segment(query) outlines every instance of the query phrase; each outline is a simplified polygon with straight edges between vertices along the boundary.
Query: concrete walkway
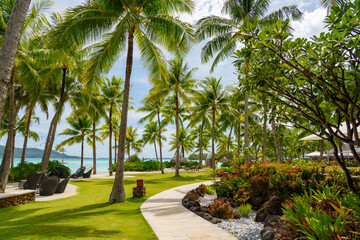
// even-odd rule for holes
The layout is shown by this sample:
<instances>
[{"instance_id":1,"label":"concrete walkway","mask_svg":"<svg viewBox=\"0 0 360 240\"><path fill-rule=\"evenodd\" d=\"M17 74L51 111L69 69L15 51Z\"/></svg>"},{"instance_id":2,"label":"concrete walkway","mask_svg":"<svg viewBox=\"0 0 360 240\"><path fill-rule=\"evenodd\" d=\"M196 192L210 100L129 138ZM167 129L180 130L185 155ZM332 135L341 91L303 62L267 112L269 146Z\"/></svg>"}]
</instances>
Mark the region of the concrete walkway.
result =
<instances>
[{"instance_id":1,"label":"concrete walkway","mask_svg":"<svg viewBox=\"0 0 360 240\"><path fill-rule=\"evenodd\" d=\"M181 205L182 199L187 192L199 186L202 183L195 183L174 188L164 191L149 198L142 204L141 209L143 215L152 228L159 240L170 240L174 239L181 240L194 240L198 239L215 240L236 240L234 236L213 224L198 216ZM211 184L211 181L207 182L203 184Z\"/></svg>"}]
</instances>

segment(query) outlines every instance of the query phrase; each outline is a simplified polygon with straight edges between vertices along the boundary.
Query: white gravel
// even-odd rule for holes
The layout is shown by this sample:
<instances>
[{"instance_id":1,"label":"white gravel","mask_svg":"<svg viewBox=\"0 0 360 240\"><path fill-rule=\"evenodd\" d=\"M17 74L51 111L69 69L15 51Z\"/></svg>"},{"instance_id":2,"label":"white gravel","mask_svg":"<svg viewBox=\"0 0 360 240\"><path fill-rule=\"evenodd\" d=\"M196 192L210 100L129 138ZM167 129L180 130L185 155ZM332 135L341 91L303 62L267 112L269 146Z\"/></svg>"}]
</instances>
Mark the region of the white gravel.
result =
<instances>
[{"instance_id":1,"label":"white gravel","mask_svg":"<svg viewBox=\"0 0 360 240\"><path fill-rule=\"evenodd\" d=\"M256 214L256 212L251 212L249 216L250 217L243 217L239 219L222 220L222 222L216 225L219 227L233 234L240 240L260 240L261 238L261 230L263 229L263 225L262 223L258 223L254 221Z\"/></svg>"},{"instance_id":2,"label":"white gravel","mask_svg":"<svg viewBox=\"0 0 360 240\"><path fill-rule=\"evenodd\" d=\"M234 235L240 240L261 240L261 231L263 228L263 224L255 222L254 220L256 216L256 212L251 212L248 217L243 217L239 219L231 219L227 220L223 219L221 223L217 224L217 226ZM212 195L207 194L199 198L200 206L205 206L207 207L213 203L215 198L217 197L216 194Z\"/></svg>"}]
</instances>

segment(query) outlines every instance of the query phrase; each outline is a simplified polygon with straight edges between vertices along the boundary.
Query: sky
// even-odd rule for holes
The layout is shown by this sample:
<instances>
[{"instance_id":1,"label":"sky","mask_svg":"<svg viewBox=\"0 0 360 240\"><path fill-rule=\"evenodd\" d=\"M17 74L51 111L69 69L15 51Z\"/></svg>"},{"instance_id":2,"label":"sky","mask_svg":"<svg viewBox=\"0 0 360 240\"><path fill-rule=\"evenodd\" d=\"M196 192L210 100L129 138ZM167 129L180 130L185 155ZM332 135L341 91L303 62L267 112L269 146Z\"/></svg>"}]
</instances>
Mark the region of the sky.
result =
<instances>
[{"instance_id":1,"label":"sky","mask_svg":"<svg viewBox=\"0 0 360 240\"><path fill-rule=\"evenodd\" d=\"M304 13L304 20L291 23L294 29L294 37L300 37L309 38L323 31L325 26L324 21L326 14L326 10L320 6L320 0L272 0L269 12L276 10L284 6L295 5ZM198 79L202 79L208 76L221 77L221 82L223 86L232 85L237 84L237 78L234 72L235 70L232 64L233 60L230 58L220 63L212 74L209 72L212 60L206 64L201 63L200 55L202 47L206 44L206 40L194 46L187 55L186 60L190 67L197 67L198 69L194 77ZM143 67L138 49L135 48L133 69L131 80L132 87L130 91L130 95L133 99L135 108L141 107L143 98L149 93L150 87L148 79L148 72ZM212 15L222 16L221 11L224 0L194 0L196 7L192 15L179 15L180 19L187 22L192 23L196 22L200 18ZM32 123L31 130L36 131L40 137L40 141L36 142L29 140L28 147L44 148L48 130L51 120L54 114L54 109L50 106L49 118L37 108L35 112L40 119L40 124ZM68 8L81 4L82 0L53 0L54 3L49 12L57 12L62 13ZM138 129L139 139L143 131L144 125L138 123L139 119L147 114L131 110L128 115L128 126L132 126ZM124 77L125 73L125 54L123 54L114 65L108 76ZM61 133L65 129L69 127L65 119L72 111L70 106L66 105L63 115L57 129L57 134ZM106 139L103 144L97 142L97 158L108 158L108 140ZM153 145L146 145L143 150L139 155L141 157L154 158L155 156ZM80 156L80 144L71 146L65 146L66 154L71 155ZM163 157L170 158L174 156L174 152L170 152L168 143L163 143ZM175 126L168 126L165 135L169 143L171 133L175 133ZM92 151L91 147L85 144L84 156L92 159ZM21 148L24 140L22 135L16 136L15 146ZM67 136L57 135L54 141L54 148L59 143L65 140ZM6 141L6 136L0 139L0 145L5 145Z\"/></svg>"}]
</instances>

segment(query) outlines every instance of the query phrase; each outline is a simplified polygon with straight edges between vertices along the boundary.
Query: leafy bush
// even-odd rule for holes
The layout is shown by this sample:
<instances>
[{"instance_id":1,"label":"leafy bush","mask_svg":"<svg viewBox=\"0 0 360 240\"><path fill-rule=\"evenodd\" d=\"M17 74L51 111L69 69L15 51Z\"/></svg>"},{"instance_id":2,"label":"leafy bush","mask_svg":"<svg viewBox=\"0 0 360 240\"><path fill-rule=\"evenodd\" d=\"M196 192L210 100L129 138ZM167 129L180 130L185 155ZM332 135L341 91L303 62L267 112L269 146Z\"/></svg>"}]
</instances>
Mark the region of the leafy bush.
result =
<instances>
[{"instance_id":1,"label":"leafy bush","mask_svg":"<svg viewBox=\"0 0 360 240\"><path fill-rule=\"evenodd\" d=\"M164 168L172 168L176 166L176 163L175 162L165 161L167 162L163 162L163 164Z\"/></svg>"},{"instance_id":2,"label":"leafy bush","mask_svg":"<svg viewBox=\"0 0 360 240\"><path fill-rule=\"evenodd\" d=\"M328 187L326 187L322 190L306 192L303 196L298 195L283 204L283 213L287 216L283 219L289 223L290 223L291 228L303 235L304 238L311 239L357 239L356 232L358 231L360 224L360 198L355 194L350 193L346 195L342 196L339 193Z\"/></svg>"},{"instance_id":3,"label":"leafy bush","mask_svg":"<svg viewBox=\"0 0 360 240\"><path fill-rule=\"evenodd\" d=\"M248 183L249 187L249 191L250 197L265 197L268 195L270 186L269 178L264 176L255 176L251 178L250 179Z\"/></svg>"},{"instance_id":4,"label":"leafy bush","mask_svg":"<svg viewBox=\"0 0 360 240\"><path fill-rule=\"evenodd\" d=\"M126 161L128 162L132 162L132 163L141 161L139 157L137 155L134 155L130 156L130 159Z\"/></svg>"},{"instance_id":5,"label":"leafy bush","mask_svg":"<svg viewBox=\"0 0 360 240\"><path fill-rule=\"evenodd\" d=\"M216 190L218 198L219 197L232 197L232 198L238 194L238 190L240 189L244 189L245 190L248 186L247 182L240 178L230 178L228 179L223 179L217 187L216 185Z\"/></svg>"},{"instance_id":6,"label":"leafy bush","mask_svg":"<svg viewBox=\"0 0 360 240\"><path fill-rule=\"evenodd\" d=\"M212 186L208 185L206 185L206 193L212 195L216 193L216 191Z\"/></svg>"},{"instance_id":7,"label":"leafy bush","mask_svg":"<svg viewBox=\"0 0 360 240\"><path fill-rule=\"evenodd\" d=\"M206 185L205 184L201 184L201 186L200 184L198 188L202 194L205 194L206 192Z\"/></svg>"},{"instance_id":8,"label":"leafy bush","mask_svg":"<svg viewBox=\"0 0 360 240\"><path fill-rule=\"evenodd\" d=\"M221 164L221 168L229 167L229 163L228 162L224 162Z\"/></svg>"},{"instance_id":9,"label":"leafy bush","mask_svg":"<svg viewBox=\"0 0 360 240\"><path fill-rule=\"evenodd\" d=\"M55 168L55 166L58 166L62 168L69 174L71 174L70 168L69 168L66 166L62 164L57 160L51 160L48 165L47 172L50 175L56 175Z\"/></svg>"},{"instance_id":10,"label":"leafy bush","mask_svg":"<svg viewBox=\"0 0 360 240\"><path fill-rule=\"evenodd\" d=\"M11 182L16 182L27 179L33 175L38 171L41 171L41 163L36 163L36 164L29 162L26 161L22 163L21 162L15 167L14 168L10 168L9 172L8 181ZM47 173L51 175L55 175L55 166L59 166L64 169L70 174L71 173L70 169L59 162L59 161L55 160L51 160L48 165L47 172Z\"/></svg>"},{"instance_id":11,"label":"leafy bush","mask_svg":"<svg viewBox=\"0 0 360 240\"><path fill-rule=\"evenodd\" d=\"M16 182L27 179L33 175L38 171L41 171L41 163L33 164L35 163L27 162L26 161L22 163L20 162L16 167L10 168L8 179L9 182Z\"/></svg>"},{"instance_id":12,"label":"leafy bush","mask_svg":"<svg viewBox=\"0 0 360 240\"><path fill-rule=\"evenodd\" d=\"M197 194L192 191L191 191L187 193L185 197L186 198L188 198L194 201L199 202L199 199L197 198L199 198Z\"/></svg>"},{"instance_id":13,"label":"leafy bush","mask_svg":"<svg viewBox=\"0 0 360 240\"><path fill-rule=\"evenodd\" d=\"M125 162L124 165L124 171L156 171L161 169L160 163L158 161L154 160L150 160L148 161L130 162ZM116 171L116 164L113 164L112 169L113 167L113 171Z\"/></svg>"},{"instance_id":14,"label":"leafy bush","mask_svg":"<svg viewBox=\"0 0 360 240\"><path fill-rule=\"evenodd\" d=\"M209 206L209 209L208 209L211 216L223 219L232 219L233 217L233 209L228 201L225 202L224 200L215 199L213 204Z\"/></svg>"},{"instance_id":15,"label":"leafy bush","mask_svg":"<svg viewBox=\"0 0 360 240\"><path fill-rule=\"evenodd\" d=\"M252 208L251 204L243 204L239 206L236 210L236 212L240 214L243 217L248 217L251 211L252 211L251 207Z\"/></svg>"}]
</instances>

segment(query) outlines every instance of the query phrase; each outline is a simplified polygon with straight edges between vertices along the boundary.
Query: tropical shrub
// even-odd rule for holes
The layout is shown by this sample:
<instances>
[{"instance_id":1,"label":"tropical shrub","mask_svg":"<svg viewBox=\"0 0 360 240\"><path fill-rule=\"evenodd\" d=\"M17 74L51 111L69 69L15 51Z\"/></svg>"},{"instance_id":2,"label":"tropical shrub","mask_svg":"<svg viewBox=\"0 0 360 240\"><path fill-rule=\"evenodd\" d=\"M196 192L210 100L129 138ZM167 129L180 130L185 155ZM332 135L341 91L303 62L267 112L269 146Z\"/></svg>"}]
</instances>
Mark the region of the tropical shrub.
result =
<instances>
[{"instance_id":1,"label":"tropical shrub","mask_svg":"<svg viewBox=\"0 0 360 240\"><path fill-rule=\"evenodd\" d=\"M129 157L131 158L126 161L127 162L137 162L141 161L139 157L137 155L133 155Z\"/></svg>"},{"instance_id":2,"label":"tropical shrub","mask_svg":"<svg viewBox=\"0 0 360 240\"><path fill-rule=\"evenodd\" d=\"M61 167L62 168L70 175L71 173L70 168L69 168L66 166L62 164L57 160L51 160L51 162L50 160L48 164L47 173L50 175L56 175L55 168L57 166ZM41 167L41 164L40 165Z\"/></svg>"},{"instance_id":3,"label":"tropical shrub","mask_svg":"<svg viewBox=\"0 0 360 240\"><path fill-rule=\"evenodd\" d=\"M211 216L223 219L232 219L233 217L233 209L228 201L225 202L224 200L215 199L213 204L209 206L209 209L208 209Z\"/></svg>"},{"instance_id":4,"label":"tropical shrub","mask_svg":"<svg viewBox=\"0 0 360 240\"><path fill-rule=\"evenodd\" d=\"M339 191L336 191L329 187L325 187L321 190L305 192L302 196L298 195L294 196L291 200L286 201L283 205L283 213L287 216L283 219L288 222L292 229L302 234L305 239L322 239L326 240L337 239L356 239L360 225L360 198L355 194L351 193L341 196Z\"/></svg>"},{"instance_id":5,"label":"tropical shrub","mask_svg":"<svg viewBox=\"0 0 360 240\"><path fill-rule=\"evenodd\" d=\"M148 160L148 161L130 162L125 162L124 165L124 171L155 171L160 170L161 166L160 167L160 163L155 160ZM115 170L116 172L116 166L115 162L112 166L114 172Z\"/></svg>"},{"instance_id":6,"label":"tropical shrub","mask_svg":"<svg viewBox=\"0 0 360 240\"><path fill-rule=\"evenodd\" d=\"M206 185L206 193L212 195L216 193L216 191L212 186L208 185Z\"/></svg>"},{"instance_id":7,"label":"tropical shrub","mask_svg":"<svg viewBox=\"0 0 360 240\"><path fill-rule=\"evenodd\" d=\"M250 197L266 197L268 194L270 189L269 186L270 186L269 177L261 176L254 176L250 178L248 183L249 187L249 191Z\"/></svg>"},{"instance_id":8,"label":"tropical shrub","mask_svg":"<svg viewBox=\"0 0 360 240\"><path fill-rule=\"evenodd\" d=\"M248 217L251 211L252 211L251 207L252 208L251 204L243 204L239 206L235 211L238 213L243 217Z\"/></svg>"},{"instance_id":9,"label":"tropical shrub","mask_svg":"<svg viewBox=\"0 0 360 240\"><path fill-rule=\"evenodd\" d=\"M201 186L200 184L198 188L202 194L205 194L206 192L206 185L205 184L201 184Z\"/></svg>"},{"instance_id":10,"label":"tropical shrub","mask_svg":"<svg viewBox=\"0 0 360 240\"><path fill-rule=\"evenodd\" d=\"M246 181L240 178L231 178L227 179L223 179L220 183L220 184L215 187L217 194L218 197L230 197L232 198L239 194L238 193L239 189L244 189L244 191L247 189L248 185Z\"/></svg>"},{"instance_id":11,"label":"tropical shrub","mask_svg":"<svg viewBox=\"0 0 360 240\"><path fill-rule=\"evenodd\" d=\"M167 162L163 162L163 164L164 168L172 168L176 166L176 163L175 162L165 161Z\"/></svg>"},{"instance_id":12,"label":"tropical shrub","mask_svg":"<svg viewBox=\"0 0 360 240\"><path fill-rule=\"evenodd\" d=\"M36 171L41 171L41 164L38 163L36 164L29 162L25 162L19 163L16 167L10 168L8 179L9 182L17 182L19 181L28 179L30 177L35 174Z\"/></svg>"},{"instance_id":13,"label":"tropical shrub","mask_svg":"<svg viewBox=\"0 0 360 240\"><path fill-rule=\"evenodd\" d=\"M196 202L199 202L199 198L198 200L199 196L197 194L192 191L191 191L187 193L185 197L186 198L190 199Z\"/></svg>"}]
</instances>

